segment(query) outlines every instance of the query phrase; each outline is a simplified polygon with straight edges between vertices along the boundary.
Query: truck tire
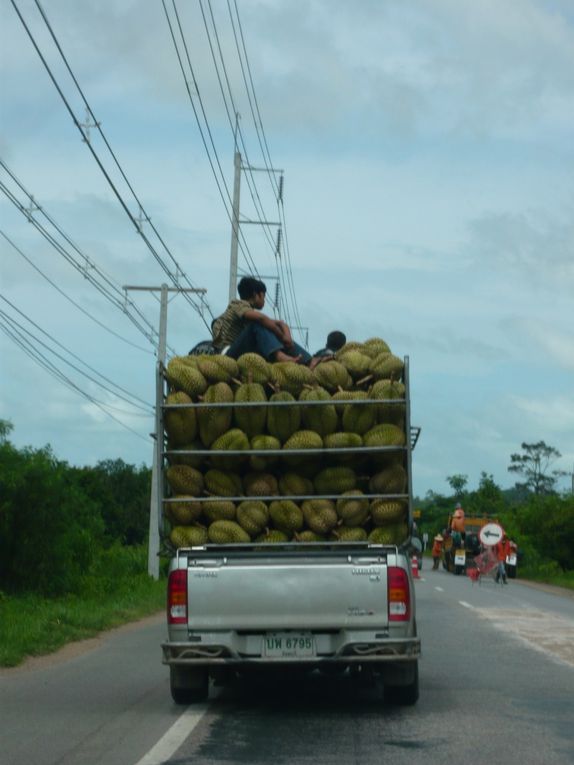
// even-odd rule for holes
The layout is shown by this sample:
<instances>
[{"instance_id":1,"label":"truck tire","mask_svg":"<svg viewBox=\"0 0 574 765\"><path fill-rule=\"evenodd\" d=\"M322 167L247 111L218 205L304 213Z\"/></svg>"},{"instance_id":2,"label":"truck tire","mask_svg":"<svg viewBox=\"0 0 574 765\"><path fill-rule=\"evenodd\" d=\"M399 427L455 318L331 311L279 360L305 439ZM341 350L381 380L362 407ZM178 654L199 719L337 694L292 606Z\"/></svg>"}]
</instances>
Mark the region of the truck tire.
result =
<instances>
[{"instance_id":1,"label":"truck tire","mask_svg":"<svg viewBox=\"0 0 574 765\"><path fill-rule=\"evenodd\" d=\"M454 568L454 574L456 575L460 575L463 573L464 567L460 565L455 565Z\"/></svg>"},{"instance_id":2,"label":"truck tire","mask_svg":"<svg viewBox=\"0 0 574 765\"><path fill-rule=\"evenodd\" d=\"M170 689L172 698L175 703L185 705L198 702L203 701L208 697L209 685L209 675L206 667L186 667L170 666Z\"/></svg>"},{"instance_id":3,"label":"truck tire","mask_svg":"<svg viewBox=\"0 0 574 765\"><path fill-rule=\"evenodd\" d=\"M415 704L419 697L419 686L418 661L415 665L414 677L411 683L407 685L384 685L384 699L387 704L406 706L411 706Z\"/></svg>"}]
</instances>

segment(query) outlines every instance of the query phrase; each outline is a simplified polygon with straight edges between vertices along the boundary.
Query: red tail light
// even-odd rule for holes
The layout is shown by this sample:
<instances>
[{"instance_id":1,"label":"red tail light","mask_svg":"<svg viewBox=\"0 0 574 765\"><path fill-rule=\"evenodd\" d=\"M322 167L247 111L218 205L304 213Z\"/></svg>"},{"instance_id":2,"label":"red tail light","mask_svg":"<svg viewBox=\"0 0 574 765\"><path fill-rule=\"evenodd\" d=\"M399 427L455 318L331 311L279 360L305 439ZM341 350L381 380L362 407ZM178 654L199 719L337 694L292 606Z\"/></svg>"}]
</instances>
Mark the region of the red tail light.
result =
<instances>
[{"instance_id":1,"label":"red tail light","mask_svg":"<svg viewBox=\"0 0 574 765\"><path fill-rule=\"evenodd\" d=\"M387 572L388 606L388 616L389 622L398 621L409 621L411 613L409 582L407 572L403 569L399 567L389 566Z\"/></svg>"},{"instance_id":2,"label":"red tail light","mask_svg":"<svg viewBox=\"0 0 574 765\"><path fill-rule=\"evenodd\" d=\"M168 624L187 624L187 569L178 569L173 571L169 574L167 600L167 616Z\"/></svg>"}]
</instances>

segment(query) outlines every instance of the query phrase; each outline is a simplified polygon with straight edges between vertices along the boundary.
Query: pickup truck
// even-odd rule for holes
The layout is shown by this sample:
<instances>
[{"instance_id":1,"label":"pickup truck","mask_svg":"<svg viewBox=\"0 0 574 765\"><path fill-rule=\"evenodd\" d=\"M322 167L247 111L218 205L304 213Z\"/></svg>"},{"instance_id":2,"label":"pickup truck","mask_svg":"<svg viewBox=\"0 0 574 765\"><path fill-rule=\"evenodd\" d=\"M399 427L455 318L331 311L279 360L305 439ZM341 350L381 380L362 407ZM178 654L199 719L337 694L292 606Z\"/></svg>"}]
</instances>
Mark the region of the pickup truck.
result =
<instances>
[{"instance_id":1,"label":"pickup truck","mask_svg":"<svg viewBox=\"0 0 574 765\"><path fill-rule=\"evenodd\" d=\"M405 440L403 447L314 448L305 450L304 460L344 457L346 465L389 453L399 454L406 478L403 490L395 493L365 492L367 500L399 500L405 504L405 538L392 544L376 542L366 537L361 541L343 541L336 538L300 542L296 534L290 539L265 544L258 540L220 544L211 541L188 546L171 542L165 512L173 498L165 473L174 452L166 437L158 439L157 461L160 532L170 560L167 593L167 639L162 643L163 661L169 668L172 700L181 705L207 698L210 678L220 681L238 674L278 668L345 672L382 681L385 702L406 705L415 704L419 696L418 662L422 645L417 630L414 586L409 558L418 541L412 539L411 453L420 431L410 426L409 363L406 357L402 373ZM157 434L165 434L165 416L171 410L207 407L201 399L191 404L170 404L165 401L169 387L165 367L158 365ZM178 448L176 453L200 458L234 457L235 451L189 450ZM249 497L243 493L225 499L235 502L250 500L273 502L277 495ZM275 456L280 460L283 452L249 450L236 456ZM300 503L318 496L297 494L280 498ZM318 407L329 402L317 401L297 404ZM336 502L336 493L318 497ZM205 495L189 499L190 503L205 501ZM208 404L212 407L228 407L234 404ZM283 405L269 401L264 407Z\"/></svg>"}]
</instances>

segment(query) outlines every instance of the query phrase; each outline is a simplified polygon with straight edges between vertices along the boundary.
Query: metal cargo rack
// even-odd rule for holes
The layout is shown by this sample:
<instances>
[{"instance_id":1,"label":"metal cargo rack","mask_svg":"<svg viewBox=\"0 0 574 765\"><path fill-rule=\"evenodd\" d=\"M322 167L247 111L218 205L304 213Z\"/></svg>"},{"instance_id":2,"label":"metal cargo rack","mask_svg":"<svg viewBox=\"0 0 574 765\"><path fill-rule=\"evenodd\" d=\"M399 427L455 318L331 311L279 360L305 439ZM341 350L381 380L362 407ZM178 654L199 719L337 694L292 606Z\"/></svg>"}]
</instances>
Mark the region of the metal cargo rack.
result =
<instances>
[{"instance_id":1,"label":"metal cargo rack","mask_svg":"<svg viewBox=\"0 0 574 765\"><path fill-rule=\"evenodd\" d=\"M405 386L405 399L378 399L307 401L284 401L211 403L197 402L186 404L165 404L168 387L165 367L161 362L157 364L156 392L156 422L157 448L155 452L157 481L155 488L160 538L165 542L166 534L163 513L164 505L174 501L194 503L210 500L222 500L237 502L252 500L268 502L280 499L299 501L310 499L338 499L341 494L307 495L252 495L230 496L211 495L178 499L167 496L167 484L164 467L166 461L169 457L190 455L207 458L225 458L258 456L288 458L300 456L317 457L349 454L364 456L403 452L407 479L407 489L405 493L395 494L372 493L362 495L369 500L377 499L400 500L406 502L408 509L407 526L411 532L413 519L412 498L412 453L420 434L420 427L411 427L409 371L409 357L405 356L401 381ZM165 411L181 409L221 409L287 407L356 406L378 405L405 406L405 444L401 446L357 447L262 450L222 450L206 449L194 450L168 449L164 421ZM366 543L357 543L364 547Z\"/></svg>"}]
</instances>

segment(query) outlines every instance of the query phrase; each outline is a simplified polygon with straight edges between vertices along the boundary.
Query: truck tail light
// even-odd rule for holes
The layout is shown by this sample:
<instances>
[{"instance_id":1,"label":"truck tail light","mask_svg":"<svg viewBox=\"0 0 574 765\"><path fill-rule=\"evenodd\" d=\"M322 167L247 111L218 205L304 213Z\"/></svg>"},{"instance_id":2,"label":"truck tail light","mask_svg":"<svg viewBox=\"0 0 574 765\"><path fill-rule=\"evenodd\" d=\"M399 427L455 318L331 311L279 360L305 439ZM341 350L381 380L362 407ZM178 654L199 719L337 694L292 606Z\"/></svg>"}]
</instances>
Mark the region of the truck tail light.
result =
<instances>
[{"instance_id":1,"label":"truck tail light","mask_svg":"<svg viewBox=\"0 0 574 765\"><path fill-rule=\"evenodd\" d=\"M168 624L187 624L187 569L178 569L173 571L169 575L167 597L167 616Z\"/></svg>"},{"instance_id":2,"label":"truck tail light","mask_svg":"<svg viewBox=\"0 0 574 765\"><path fill-rule=\"evenodd\" d=\"M389 566L387 572L388 608L388 616L389 622L396 622L409 621L411 613L410 594L409 582L407 573L404 569L394 566Z\"/></svg>"}]
</instances>

